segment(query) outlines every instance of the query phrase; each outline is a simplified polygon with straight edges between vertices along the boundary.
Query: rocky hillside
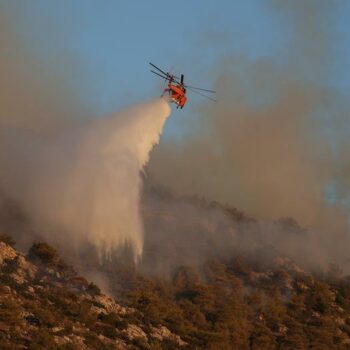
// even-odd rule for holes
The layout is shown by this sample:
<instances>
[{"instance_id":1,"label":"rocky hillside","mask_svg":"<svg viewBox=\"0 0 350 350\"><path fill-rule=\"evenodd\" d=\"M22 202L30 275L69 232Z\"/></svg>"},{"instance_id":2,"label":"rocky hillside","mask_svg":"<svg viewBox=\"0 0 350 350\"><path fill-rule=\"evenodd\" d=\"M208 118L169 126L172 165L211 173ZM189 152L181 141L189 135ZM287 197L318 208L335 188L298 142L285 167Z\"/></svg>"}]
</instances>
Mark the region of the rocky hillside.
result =
<instances>
[{"instance_id":1,"label":"rocky hillside","mask_svg":"<svg viewBox=\"0 0 350 350\"><path fill-rule=\"evenodd\" d=\"M178 336L172 333L162 324L143 323L143 314L136 309L120 305L112 298L101 293L98 287L77 274L72 267L65 264L60 258L55 249L44 243L35 243L30 250L28 256L24 256L12 247L12 239L7 236L1 236L0 245L0 349L109 349L160 349L169 347L180 348L187 344Z\"/></svg>"},{"instance_id":2,"label":"rocky hillside","mask_svg":"<svg viewBox=\"0 0 350 350\"><path fill-rule=\"evenodd\" d=\"M245 215L237 210L196 198L176 198L164 192L148 193L143 209L146 230L143 258L137 267L122 254L100 264L89 249L78 260L70 259L74 266L84 265L85 271L96 270L108 280L110 293L115 299L102 293L97 285L89 282L61 259L57 251L46 243L34 243L26 257L17 251L11 238L7 236L0 236L0 349L91 349L200 350L259 350L350 349L350 278L343 275L339 267L331 265L323 270L308 268L309 256L303 245L307 232L291 219L283 219L267 225ZM296 250L290 250L294 255L288 255L288 242L293 242ZM27 226L24 220L20 231ZM12 222L20 221L16 215Z\"/></svg>"}]
</instances>

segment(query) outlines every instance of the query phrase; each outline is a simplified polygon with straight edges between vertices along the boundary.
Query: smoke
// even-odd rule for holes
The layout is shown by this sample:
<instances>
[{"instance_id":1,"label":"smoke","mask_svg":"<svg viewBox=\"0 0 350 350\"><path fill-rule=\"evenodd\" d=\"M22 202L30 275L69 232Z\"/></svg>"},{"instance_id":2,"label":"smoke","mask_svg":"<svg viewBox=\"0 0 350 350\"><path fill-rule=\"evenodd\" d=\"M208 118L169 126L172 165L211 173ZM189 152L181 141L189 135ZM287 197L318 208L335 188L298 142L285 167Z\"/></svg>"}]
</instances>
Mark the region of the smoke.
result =
<instances>
[{"instance_id":1,"label":"smoke","mask_svg":"<svg viewBox=\"0 0 350 350\"><path fill-rule=\"evenodd\" d=\"M237 247L237 231L234 224L221 208L210 207L206 202L193 198L177 198L167 192L163 193L158 187L153 188L146 182L142 205L146 233L145 238L144 252L140 267L144 273L160 276L167 278L180 266L192 266L199 267L209 259L218 257L223 258L231 258Z\"/></svg>"},{"instance_id":2,"label":"smoke","mask_svg":"<svg viewBox=\"0 0 350 350\"><path fill-rule=\"evenodd\" d=\"M243 56L227 55L218 65L216 87L219 101L216 105L207 103L198 109L194 122L195 126L180 139L171 139L155 151L149 167L149 172L157 182L180 193L194 193L235 206L257 217L270 219L292 216L303 225L322 227L328 222L328 228L337 225L344 228L347 218L342 204L337 199L330 204L329 196L334 194L330 189L341 162L339 156L346 148L345 136L350 128L344 129L346 110L349 106L345 99L331 84L335 42L334 8L324 1L318 2L285 1L272 3L273 14L284 20L285 26L291 29L286 44L277 57L270 57L253 60Z\"/></svg>"},{"instance_id":3,"label":"smoke","mask_svg":"<svg viewBox=\"0 0 350 350\"><path fill-rule=\"evenodd\" d=\"M191 120L193 128L184 132L182 138L169 138L153 154L147 170L155 182L170 189L179 195L195 194L233 206L258 219L260 223L238 232L246 232L246 239L234 240L235 234L215 233L226 242L232 240L242 248L249 246L254 247L257 243L270 244L308 268L318 266L326 267L330 262L335 262L348 272L350 269L347 248L350 242L348 225L349 213L349 171L348 148L349 144L348 97L343 95L334 84L336 73L336 59L339 45L335 19L338 2L318 1L269 1L270 14L283 22L284 43L275 56L254 59L244 55L227 54L218 62L217 67L210 75L216 76L217 104L203 102L196 110ZM287 227L271 224L278 218L295 218L299 224L307 229L304 234L290 234ZM195 243L193 255L202 256L209 253ZM220 245L218 251L225 252L221 244L213 242L213 235L209 235L210 246ZM184 215L181 221L193 222ZM213 225L222 221L219 216Z\"/></svg>"},{"instance_id":4,"label":"smoke","mask_svg":"<svg viewBox=\"0 0 350 350\"><path fill-rule=\"evenodd\" d=\"M337 40L334 20L335 6L328 1L268 1L270 13L278 17L286 28L283 47L277 52L277 56L254 59L243 55L225 54L212 74L218 94L218 104L202 104L189 118L193 118L185 126L191 125L180 139L169 139L154 151L147 171L154 181L181 193L195 194L229 204L266 221L262 224L236 228L221 210L197 208L189 203L166 202L145 194L146 235L144 243L142 220L138 203L142 186L140 172L147 163L150 151L158 139L170 109L163 100L153 101L107 117L94 119L94 94L89 94L93 104L83 100L84 73L76 57L67 52L55 62L39 62L0 12L0 107L0 187L5 195L19 202L35 229L50 240L61 240L64 245L81 246L83 240L97 247L101 254L112 254L115 248L127 244L133 248L135 259L141 254L143 242L148 252L143 264L151 270L170 270L179 264L196 264L215 254L224 256L238 247L244 249L259 242L270 243L306 264L325 264L329 261L345 261L347 242L347 212L349 205L348 125L347 121L348 101L332 85L335 47ZM270 221L280 217L293 217L304 226L311 228L307 235L290 235L285 227L273 225Z\"/></svg>"},{"instance_id":5,"label":"smoke","mask_svg":"<svg viewBox=\"0 0 350 350\"><path fill-rule=\"evenodd\" d=\"M0 124L1 128L16 127L37 132L45 131L54 133L92 117L97 114L94 105L97 101L91 96L90 102L83 98L86 92L86 83L82 66L75 54L66 48L63 54L49 60L42 57L33 50L18 28L20 17L14 9L17 6L1 4L0 19L0 48L1 52L0 59Z\"/></svg>"},{"instance_id":6,"label":"smoke","mask_svg":"<svg viewBox=\"0 0 350 350\"><path fill-rule=\"evenodd\" d=\"M301 268L308 271L318 272L327 270L331 264L339 265L346 274L350 272L350 260L347 253L349 240L338 232L331 231L326 235L324 231L302 228L293 218L282 218L278 220L256 220L234 208L193 196L174 196L171 192L162 190L157 187L146 186L143 198L143 212L146 232L143 257L139 269L148 274L168 278L180 266L189 266L201 269L208 260L218 259L229 261L233 258L241 256L253 263L260 269L270 268L275 269L282 267L294 269Z\"/></svg>"}]
</instances>

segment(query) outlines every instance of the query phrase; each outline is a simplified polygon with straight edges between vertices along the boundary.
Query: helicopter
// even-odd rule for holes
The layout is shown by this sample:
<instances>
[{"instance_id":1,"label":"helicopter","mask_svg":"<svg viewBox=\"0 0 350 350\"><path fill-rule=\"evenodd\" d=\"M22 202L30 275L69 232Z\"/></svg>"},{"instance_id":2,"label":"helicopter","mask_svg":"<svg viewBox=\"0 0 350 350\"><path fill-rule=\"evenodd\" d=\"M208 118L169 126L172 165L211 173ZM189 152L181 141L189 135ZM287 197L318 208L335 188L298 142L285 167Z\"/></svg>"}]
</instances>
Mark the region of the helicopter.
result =
<instances>
[{"instance_id":1,"label":"helicopter","mask_svg":"<svg viewBox=\"0 0 350 350\"><path fill-rule=\"evenodd\" d=\"M188 85L184 83L184 74L181 74L180 78L174 75L164 71L152 63L150 62L149 64L158 71L151 70L151 72L159 76L164 79L168 82L167 88L165 88L161 96L168 95L170 96L172 102L174 102L177 106L177 108L183 109L187 101L187 97L186 95L187 89L204 97L212 101L216 102L216 100L202 93L202 92L211 93L216 93L215 91L196 87Z\"/></svg>"}]
</instances>

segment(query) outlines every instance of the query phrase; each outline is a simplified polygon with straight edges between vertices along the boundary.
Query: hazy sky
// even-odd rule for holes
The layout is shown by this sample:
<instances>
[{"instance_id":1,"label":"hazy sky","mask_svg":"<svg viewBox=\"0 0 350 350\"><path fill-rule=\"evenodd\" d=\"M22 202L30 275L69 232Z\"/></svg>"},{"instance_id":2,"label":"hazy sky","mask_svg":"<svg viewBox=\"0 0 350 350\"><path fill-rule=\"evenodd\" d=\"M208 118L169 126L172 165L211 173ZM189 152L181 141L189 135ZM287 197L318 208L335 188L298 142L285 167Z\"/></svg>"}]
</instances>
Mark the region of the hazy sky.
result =
<instances>
[{"instance_id":1,"label":"hazy sky","mask_svg":"<svg viewBox=\"0 0 350 350\"><path fill-rule=\"evenodd\" d=\"M265 122L266 136L261 142L264 147L270 140L280 140L272 149L280 149L285 143L285 136L291 133L286 122L286 114L302 103L285 91L284 78L288 86L302 86L301 97L307 98L311 87L318 99L310 110L294 112L304 121L304 114L316 115L311 124L312 135L307 133L307 140L310 136L324 137L331 146L329 152L335 155L327 166L337 174L325 178L322 188L334 183L332 177L338 177L334 163L339 163L341 179L347 179L348 146L346 142L350 128L348 109L350 85L350 32L349 28L350 2L343 0L265 0L186 1L170 2L165 1L69 0L0 0L0 26L5 33L0 32L0 49L12 51L0 56L0 66L5 56L5 72L9 65L15 81L13 93L6 85L6 76L2 81L5 102L7 92L15 97L33 87L43 92L34 102L29 93L27 100L15 99L13 104L27 106L22 101L32 102L33 111L55 112L61 118L68 96L90 117L112 112L130 104L159 96L165 83L149 72L149 61L177 74L185 73L185 81L192 85L218 89L217 104L206 101L195 95L189 94L189 103L183 111L175 111L167 122L159 149L165 146L172 136L181 136L180 142L190 141L186 150L178 156L180 170L184 168L183 158L193 150L191 143L197 137L204 136L197 152L207 154L224 140L233 141L233 119L247 121L243 111L249 110L254 115L256 106L263 103L279 106L280 90L288 95L272 122L278 122L277 135L270 135ZM236 165L227 171L225 167L245 157L246 149L234 161L222 157L224 180L219 179L213 169L199 168L198 173L193 172L193 160L198 158L196 153L190 156L188 166L196 179L202 177L228 183L237 173ZM224 144L217 156L231 156L250 136L250 129L243 135L243 127L238 125L232 149ZM225 138L221 135L215 140L212 135L218 126L224 126ZM161 166L170 170L174 160L168 164L164 161L171 158L166 152ZM286 157L283 153L270 167L279 166ZM78 108L68 109L63 117L68 118ZM300 139L299 130L293 142L297 145ZM346 181L339 192L349 187ZM317 170L311 172L311 183ZM26 119L28 110L21 111ZM306 152L301 148L302 161ZM41 103L45 106L41 109L35 108ZM266 117L272 113L267 107ZM34 84L23 84L32 79ZM248 145L255 151L259 147ZM184 179L190 175L184 171ZM248 174L256 172L249 168ZM244 110L238 109L240 102ZM337 191L330 189L331 195ZM45 94L46 86L50 91Z\"/></svg>"},{"instance_id":2,"label":"hazy sky","mask_svg":"<svg viewBox=\"0 0 350 350\"><path fill-rule=\"evenodd\" d=\"M215 83L217 71L215 67L227 56L233 53L253 61L259 58L272 57L275 62L288 60L289 56L296 55L291 44L285 45L290 35L291 25L270 4L274 1L250 0L196 1L192 0L172 2L163 1L71 0L50 1L44 0L0 0L0 13L6 18L17 35L21 37L27 48L43 68L48 67L60 71L73 60L79 68L75 78L75 86L81 86L81 93L89 105L94 105L95 113L100 114L108 113L131 103L151 98L160 94L163 87L161 80L149 72L148 61L153 62L163 68L178 74L184 73L186 81L193 85L211 88ZM330 1L331 6L337 4L334 23L337 37L334 67L329 83L343 91L346 96L350 88L350 32L347 23L350 13L350 1ZM198 103L202 102L201 96L191 95L189 104L177 119L171 118L167 124L165 136L177 130L179 125L189 118ZM315 0L296 0L307 3Z\"/></svg>"}]
</instances>

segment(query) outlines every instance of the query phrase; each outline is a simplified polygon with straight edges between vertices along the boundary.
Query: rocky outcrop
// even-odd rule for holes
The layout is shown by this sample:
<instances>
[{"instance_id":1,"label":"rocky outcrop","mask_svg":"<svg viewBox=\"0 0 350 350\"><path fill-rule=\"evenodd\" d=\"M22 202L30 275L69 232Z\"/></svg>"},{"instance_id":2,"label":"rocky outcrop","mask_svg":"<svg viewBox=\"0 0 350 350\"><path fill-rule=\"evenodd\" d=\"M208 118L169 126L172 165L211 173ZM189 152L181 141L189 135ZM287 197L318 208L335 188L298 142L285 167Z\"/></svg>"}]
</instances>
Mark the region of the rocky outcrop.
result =
<instances>
[{"instance_id":1,"label":"rocky outcrop","mask_svg":"<svg viewBox=\"0 0 350 350\"><path fill-rule=\"evenodd\" d=\"M5 260L10 260L10 261L14 259L18 256L18 253L10 246L5 243L0 241L0 267L2 266Z\"/></svg>"},{"instance_id":2,"label":"rocky outcrop","mask_svg":"<svg viewBox=\"0 0 350 350\"><path fill-rule=\"evenodd\" d=\"M96 306L94 306L94 310L97 312L101 312L105 314L111 313L115 313L119 315L126 315L131 313L135 311L134 309L128 308L120 305L116 303L114 299L106 295L97 295L93 297L93 301L101 305L100 307Z\"/></svg>"},{"instance_id":3,"label":"rocky outcrop","mask_svg":"<svg viewBox=\"0 0 350 350\"><path fill-rule=\"evenodd\" d=\"M144 340L146 343L148 340L148 338L145 332L138 326L134 324L129 324L127 328L128 329L123 330L123 332L127 337L127 338L131 340L138 339Z\"/></svg>"},{"instance_id":4,"label":"rocky outcrop","mask_svg":"<svg viewBox=\"0 0 350 350\"><path fill-rule=\"evenodd\" d=\"M37 268L22 255L9 245L5 243L0 241L0 266L3 270L6 266L6 270L5 274L9 272L9 277L16 283L21 285L30 281L34 279L37 272ZM4 272L0 272L0 274L4 274Z\"/></svg>"},{"instance_id":5,"label":"rocky outcrop","mask_svg":"<svg viewBox=\"0 0 350 350\"><path fill-rule=\"evenodd\" d=\"M164 326L161 326L157 327L152 327L151 334L152 337L157 339L162 342L163 341L166 339L172 340L175 343L179 345L177 346L183 347L187 345L187 343L182 340L179 336L172 333L169 329Z\"/></svg>"}]
</instances>

